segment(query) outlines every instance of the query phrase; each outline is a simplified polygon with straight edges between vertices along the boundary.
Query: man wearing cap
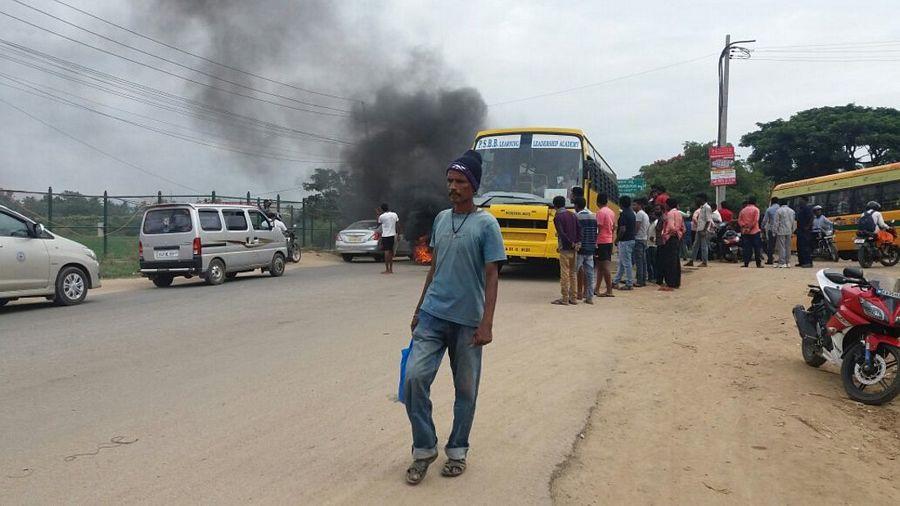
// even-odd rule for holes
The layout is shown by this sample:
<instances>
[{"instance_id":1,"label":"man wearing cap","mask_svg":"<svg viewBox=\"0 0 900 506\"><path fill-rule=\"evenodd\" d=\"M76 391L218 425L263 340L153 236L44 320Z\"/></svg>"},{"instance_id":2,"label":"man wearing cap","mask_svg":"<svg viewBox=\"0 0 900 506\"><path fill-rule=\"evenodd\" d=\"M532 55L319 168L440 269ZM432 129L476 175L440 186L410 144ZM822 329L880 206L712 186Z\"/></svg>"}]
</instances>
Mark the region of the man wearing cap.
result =
<instances>
[{"instance_id":1,"label":"man wearing cap","mask_svg":"<svg viewBox=\"0 0 900 506\"><path fill-rule=\"evenodd\" d=\"M452 207L439 213L434 221L430 243L433 253L433 261L411 323L413 338L406 370L403 399L412 428L412 463L406 471L406 482L415 486L423 480L429 466L438 456L438 440L433 421L430 389L445 351L449 352L455 390L454 417L452 428L445 450L448 458L440 473L446 477L457 477L465 471L470 431L473 423L481 369L482 346L492 342L492 325L497 296L499 264L507 259L498 222L492 215L476 207L473 200L481 181L481 156L471 149L450 164L446 171L447 188Z\"/></svg>"}]
</instances>

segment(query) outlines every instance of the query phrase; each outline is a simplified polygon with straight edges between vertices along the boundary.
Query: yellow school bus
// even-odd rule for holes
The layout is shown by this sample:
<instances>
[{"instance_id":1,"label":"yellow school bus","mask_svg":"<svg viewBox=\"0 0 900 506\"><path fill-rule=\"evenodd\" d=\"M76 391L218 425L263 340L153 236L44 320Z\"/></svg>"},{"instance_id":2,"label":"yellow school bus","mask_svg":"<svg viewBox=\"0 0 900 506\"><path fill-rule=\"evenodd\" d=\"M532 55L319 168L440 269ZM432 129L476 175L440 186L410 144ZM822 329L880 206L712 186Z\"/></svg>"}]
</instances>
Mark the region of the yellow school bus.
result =
<instances>
[{"instance_id":1,"label":"yellow school bus","mask_svg":"<svg viewBox=\"0 0 900 506\"><path fill-rule=\"evenodd\" d=\"M555 196L566 196L568 207L572 207L572 187L581 187L592 211L597 212L596 198L599 193L607 193L610 207L617 213L618 189L616 175L581 129L528 127L486 130L477 133L473 148L481 154L483 161L483 175L477 203L497 218L501 228L507 255L511 261L531 261L545 259L558 259L556 231L552 221L555 215L551 202Z\"/></svg>"},{"instance_id":2,"label":"yellow school bus","mask_svg":"<svg viewBox=\"0 0 900 506\"><path fill-rule=\"evenodd\" d=\"M801 196L807 196L810 206L820 205L823 209L823 214L835 223L835 242L842 257L850 257L857 251L854 242L858 219L864 211L867 202L876 201L881 204L883 217L888 224L894 226L900 222L900 162L886 165L854 170L777 185L772 192L772 196L787 200L790 206L796 210L797 199Z\"/></svg>"}]
</instances>

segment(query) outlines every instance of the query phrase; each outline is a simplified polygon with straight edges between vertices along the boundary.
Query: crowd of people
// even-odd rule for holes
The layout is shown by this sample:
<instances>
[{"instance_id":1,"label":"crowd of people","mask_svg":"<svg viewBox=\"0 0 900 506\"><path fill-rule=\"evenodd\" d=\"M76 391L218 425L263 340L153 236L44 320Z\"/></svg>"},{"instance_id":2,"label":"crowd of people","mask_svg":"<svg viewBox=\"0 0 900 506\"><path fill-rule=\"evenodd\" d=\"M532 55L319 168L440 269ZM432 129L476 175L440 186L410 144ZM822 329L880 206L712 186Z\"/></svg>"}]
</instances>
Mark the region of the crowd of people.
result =
<instances>
[{"instance_id":1,"label":"crowd of people","mask_svg":"<svg viewBox=\"0 0 900 506\"><path fill-rule=\"evenodd\" d=\"M553 202L560 257L560 297L551 302L556 305L594 304L594 297L614 297L616 290L631 290L653 284L661 291L671 291L681 286L681 267L693 267L697 261L700 267L707 267L711 257L725 257L723 237L730 233L739 238L741 267L748 268L752 262L758 269L768 265L778 268L791 267L792 239L796 240L797 267L812 268L814 244L825 234L832 234L835 226L819 206L810 206L805 195L798 198L794 209L787 200L773 197L764 211L759 208L755 197L746 198L736 215L727 202L711 203L704 192L695 195L692 213L682 211L676 198L670 197L663 186L652 186L647 197L634 198L623 196L619 198L619 216L610 208L608 195L602 193L597 196L597 214L591 212L580 188L572 189L575 212L567 212L565 196L556 197ZM877 202L869 202L866 213L874 215L875 229L884 227ZM617 252L615 272L612 265L614 247Z\"/></svg>"}]
</instances>

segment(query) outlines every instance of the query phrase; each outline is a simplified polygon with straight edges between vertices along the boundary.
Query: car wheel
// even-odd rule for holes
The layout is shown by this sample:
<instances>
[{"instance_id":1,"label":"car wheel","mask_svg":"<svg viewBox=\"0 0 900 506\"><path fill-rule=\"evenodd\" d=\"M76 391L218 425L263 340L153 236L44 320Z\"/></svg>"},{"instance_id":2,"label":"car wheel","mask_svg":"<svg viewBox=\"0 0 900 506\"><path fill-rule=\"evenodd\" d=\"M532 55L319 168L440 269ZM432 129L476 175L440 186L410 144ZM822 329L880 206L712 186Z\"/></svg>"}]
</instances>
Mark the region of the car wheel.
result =
<instances>
[{"instance_id":1,"label":"car wheel","mask_svg":"<svg viewBox=\"0 0 900 506\"><path fill-rule=\"evenodd\" d=\"M206 276L206 282L210 285L219 285L223 283L226 278L226 274L225 265L223 261L219 259L214 259L210 262Z\"/></svg>"},{"instance_id":2,"label":"car wheel","mask_svg":"<svg viewBox=\"0 0 900 506\"><path fill-rule=\"evenodd\" d=\"M348 263L353 261L353 255L349 254L341 254L343 261L348 262Z\"/></svg>"},{"instance_id":3,"label":"car wheel","mask_svg":"<svg viewBox=\"0 0 900 506\"><path fill-rule=\"evenodd\" d=\"M79 304L85 299L88 289L88 283L84 271L74 266L70 266L63 269L58 275L56 282L55 296L54 300L57 305L63 306L67 306Z\"/></svg>"},{"instance_id":4,"label":"car wheel","mask_svg":"<svg viewBox=\"0 0 900 506\"><path fill-rule=\"evenodd\" d=\"M170 274L158 274L153 276L152 280L155 286L162 288L171 286L174 279L174 276Z\"/></svg>"},{"instance_id":5,"label":"car wheel","mask_svg":"<svg viewBox=\"0 0 900 506\"><path fill-rule=\"evenodd\" d=\"M283 275L285 268L285 260L284 256L280 253L276 253L273 258L268 269L269 275L273 277L279 277Z\"/></svg>"}]
</instances>

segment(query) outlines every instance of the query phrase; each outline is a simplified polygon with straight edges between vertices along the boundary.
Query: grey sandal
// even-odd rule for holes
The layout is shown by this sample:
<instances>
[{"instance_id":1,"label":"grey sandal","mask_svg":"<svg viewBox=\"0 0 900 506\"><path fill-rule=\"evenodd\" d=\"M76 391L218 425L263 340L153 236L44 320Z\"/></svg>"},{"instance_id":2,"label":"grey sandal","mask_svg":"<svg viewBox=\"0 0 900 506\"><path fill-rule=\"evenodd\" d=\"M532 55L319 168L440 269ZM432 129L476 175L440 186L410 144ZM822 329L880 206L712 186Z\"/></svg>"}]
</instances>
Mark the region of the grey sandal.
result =
<instances>
[{"instance_id":1,"label":"grey sandal","mask_svg":"<svg viewBox=\"0 0 900 506\"><path fill-rule=\"evenodd\" d=\"M415 459L406 472L406 480L409 485L418 485L426 476L428 468L437 458L437 453L433 456L426 459Z\"/></svg>"},{"instance_id":2,"label":"grey sandal","mask_svg":"<svg viewBox=\"0 0 900 506\"><path fill-rule=\"evenodd\" d=\"M455 477L459 476L465 472L466 466L466 459L449 459L445 462L441 472L442 476L449 477Z\"/></svg>"}]
</instances>

